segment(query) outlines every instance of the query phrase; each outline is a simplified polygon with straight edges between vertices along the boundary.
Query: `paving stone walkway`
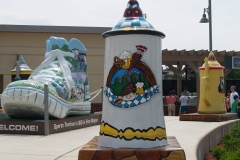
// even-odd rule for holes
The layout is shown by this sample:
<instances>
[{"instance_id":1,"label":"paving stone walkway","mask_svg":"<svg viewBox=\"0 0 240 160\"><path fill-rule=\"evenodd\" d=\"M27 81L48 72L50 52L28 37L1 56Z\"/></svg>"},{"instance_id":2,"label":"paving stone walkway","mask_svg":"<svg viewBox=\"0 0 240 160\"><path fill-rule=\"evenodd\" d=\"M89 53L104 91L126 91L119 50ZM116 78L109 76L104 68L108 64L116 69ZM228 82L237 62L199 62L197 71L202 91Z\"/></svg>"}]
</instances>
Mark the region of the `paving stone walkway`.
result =
<instances>
[{"instance_id":1,"label":"paving stone walkway","mask_svg":"<svg viewBox=\"0 0 240 160\"><path fill-rule=\"evenodd\" d=\"M13 160L15 159L22 160L76 160L78 156L78 152L81 147L94 137L99 134L99 125L90 127L51 135L47 136L21 135L0 134L0 159L9 160ZM199 140L207 134L213 129L225 124L230 123L230 121L224 122L199 122L179 121L179 116L171 117L165 116L165 120L167 132L167 136L175 136L183 149L184 149L187 159L188 160L193 160L197 159L196 153L197 147Z\"/></svg>"}]
</instances>

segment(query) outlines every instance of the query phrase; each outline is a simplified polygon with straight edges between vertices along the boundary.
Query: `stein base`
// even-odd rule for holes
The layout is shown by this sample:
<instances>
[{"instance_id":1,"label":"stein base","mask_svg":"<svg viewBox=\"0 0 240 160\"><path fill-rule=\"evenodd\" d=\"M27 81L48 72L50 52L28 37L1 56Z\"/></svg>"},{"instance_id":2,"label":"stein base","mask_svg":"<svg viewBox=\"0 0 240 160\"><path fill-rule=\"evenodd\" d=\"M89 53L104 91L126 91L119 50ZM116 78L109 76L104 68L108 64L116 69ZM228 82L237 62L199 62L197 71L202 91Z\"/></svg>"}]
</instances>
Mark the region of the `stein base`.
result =
<instances>
[{"instance_id":1,"label":"stein base","mask_svg":"<svg viewBox=\"0 0 240 160\"><path fill-rule=\"evenodd\" d=\"M164 159L173 160L185 160L186 158L184 150L180 146L178 142L175 137L167 137L168 146L149 148L110 148L98 146L98 136L96 136L79 150L78 160L114 160L112 159L119 160L138 160L143 159L160 160Z\"/></svg>"},{"instance_id":2,"label":"stein base","mask_svg":"<svg viewBox=\"0 0 240 160\"><path fill-rule=\"evenodd\" d=\"M182 121L198 121L215 122L219 122L231 120L238 119L238 117L236 113L232 113L216 114L208 114L204 113L206 114L194 113L190 113L192 114L183 114L179 116L179 120Z\"/></svg>"}]
</instances>

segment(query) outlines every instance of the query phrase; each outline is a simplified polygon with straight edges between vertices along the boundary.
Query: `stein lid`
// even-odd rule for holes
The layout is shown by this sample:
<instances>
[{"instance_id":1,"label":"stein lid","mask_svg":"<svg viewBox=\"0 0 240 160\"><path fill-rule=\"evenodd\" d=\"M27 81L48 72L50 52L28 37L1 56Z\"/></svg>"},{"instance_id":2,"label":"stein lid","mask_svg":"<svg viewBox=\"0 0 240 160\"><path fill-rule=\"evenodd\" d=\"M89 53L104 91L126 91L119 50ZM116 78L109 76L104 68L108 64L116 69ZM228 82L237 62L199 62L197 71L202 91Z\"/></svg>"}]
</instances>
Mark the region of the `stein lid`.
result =
<instances>
[{"instance_id":1,"label":"stein lid","mask_svg":"<svg viewBox=\"0 0 240 160\"><path fill-rule=\"evenodd\" d=\"M101 35L105 38L109 36L119 35L130 34L147 34L159 36L162 38L165 38L165 34L159 31L155 30L153 26L146 20L146 14L143 14L143 13L137 0L129 0L129 1L123 15L123 17L112 29L112 30L106 32Z\"/></svg>"},{"instance_id":2,"label":"stein lid","mask_svg":"<svg viewBox=\"0 0 240 160\"><path fill-rule=\"evenodd\" d=\"M218 61L217 61L215 56L213 52L211 51L209 54L208 59L207 57L208 61L207 60L209 67L209 69L223 69L226 67L221 66ZM205 63L201 66L203 67L199 67L200 70L204 70L205 68Z\"/></svg>"}]
</instances>

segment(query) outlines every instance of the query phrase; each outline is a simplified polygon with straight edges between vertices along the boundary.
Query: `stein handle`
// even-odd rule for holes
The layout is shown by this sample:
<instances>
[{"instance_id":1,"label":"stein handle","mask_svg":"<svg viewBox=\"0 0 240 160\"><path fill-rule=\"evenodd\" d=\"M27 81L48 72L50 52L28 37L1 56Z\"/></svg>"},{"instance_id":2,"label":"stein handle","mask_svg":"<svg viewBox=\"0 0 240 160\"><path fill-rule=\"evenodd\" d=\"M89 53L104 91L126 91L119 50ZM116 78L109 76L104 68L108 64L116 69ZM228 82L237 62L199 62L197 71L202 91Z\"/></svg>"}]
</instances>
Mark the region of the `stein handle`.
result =
<instances>
[{"instance_id":1,"label":"stein handle","mask_svg":"<svg viewBox=\"0 0 240 160\"><path fill-rule=\"evenodd\" d=\"M211 105L207 98L206 93L207 89L208 89L206 84L208 79L209 79L210 75L209 77L209 69L208 58L206 57L204 58L205 64L205 75L206 76L202 77L202 82L201 80L202 85L204 88L203 97L203 101L208 108L210 105Z\"/></svg>"},{"instance_id":2,"label":"stein handle","mask_svg":"<svg viewBox=\"0 0 240 160\"><path fill-rule=\"evenodd\" d=\"M115 56L114 59L114 65L117 67L121 67L124 63L123 59L122 61L118 56Z\"/></svg>"}]
</instances>

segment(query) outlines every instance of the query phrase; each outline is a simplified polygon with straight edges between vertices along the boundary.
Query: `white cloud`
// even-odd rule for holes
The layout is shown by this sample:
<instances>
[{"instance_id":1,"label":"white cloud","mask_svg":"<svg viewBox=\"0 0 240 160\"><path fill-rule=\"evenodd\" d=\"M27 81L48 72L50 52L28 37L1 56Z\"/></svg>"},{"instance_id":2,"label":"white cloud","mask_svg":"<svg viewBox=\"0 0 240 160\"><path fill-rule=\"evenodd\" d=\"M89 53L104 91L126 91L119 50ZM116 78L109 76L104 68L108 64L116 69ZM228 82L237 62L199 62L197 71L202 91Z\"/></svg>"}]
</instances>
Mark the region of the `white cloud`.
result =
<instances>
[{"instance_id":1,"label":"white cloud","mask_svg":"<svg viewBox=\"0 0 240 160\"><path fill-rule=\"evenodd\" d=\"M5 10L1 10L0 15L0 24L25 24L38 25L38 24L45 25L53 25L49 19L43 15L33 15L31 14L21 13L14 11Z\"/></svg>"},{"instance_id":2,"label":"white cloud","mask_svg":"<svg viewBox=\"0 0 240 160\"><path fill-rule=\"evenodd\" d=\"M15 24L38 25L90 26L102 26L113 27L121 18L127 4L128 0L104 0L100 1L92 0L73 0L69 1L63 0L20 0L0 0L0 24ZM208 7L208 0L144 0L138 0L144 13L147 13L147 19L156 29L161 31L166 34L166 38L163 41L163 48L174 49L188 49L186 50L197 49L209 49L208 24L200 24L199 21L203 13L203 8ZM212 0L213 30L213 50L240 50L239 38L240 34L239 30L240 26L240 22L239 18L240 12L240 0Z\"/></svg>"}]
</instances>

